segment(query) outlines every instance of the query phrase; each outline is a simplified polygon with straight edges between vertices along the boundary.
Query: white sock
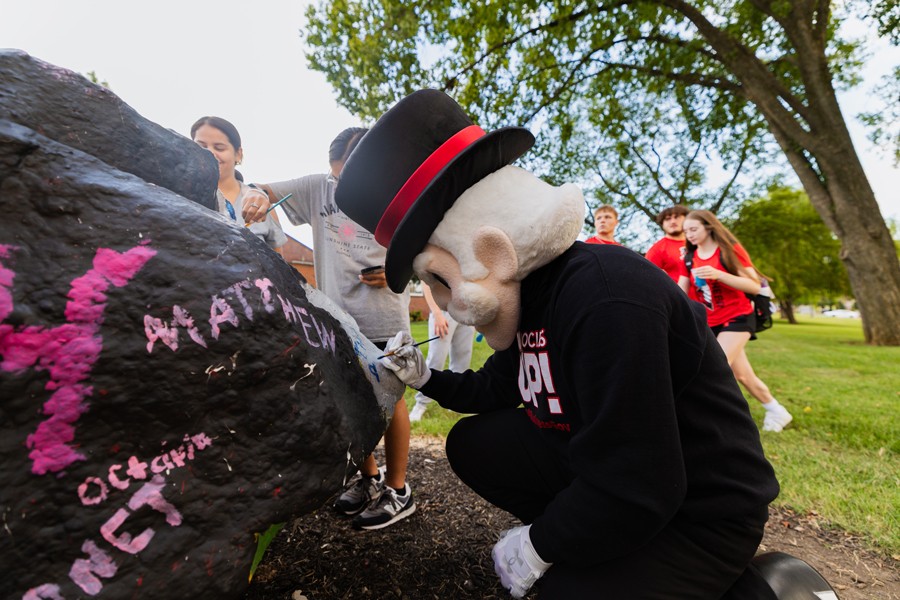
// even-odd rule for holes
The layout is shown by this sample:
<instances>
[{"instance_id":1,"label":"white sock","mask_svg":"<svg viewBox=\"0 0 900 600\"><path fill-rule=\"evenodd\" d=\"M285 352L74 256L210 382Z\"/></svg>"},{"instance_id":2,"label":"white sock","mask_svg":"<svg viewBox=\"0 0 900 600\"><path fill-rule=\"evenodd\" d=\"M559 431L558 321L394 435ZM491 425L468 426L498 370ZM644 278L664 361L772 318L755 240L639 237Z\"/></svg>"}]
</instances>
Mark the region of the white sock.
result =
<instances>
[{"instance_id":1,"label":"white sock","mask_svg":"<svg viewBox=\"0 0 900 600\"><path fill-rule=\"evenodd\" d=\"M763 407L768 411L777 411L784 408L777 400L773 398L772 401L766 404L763 404Z\"/></svg>"}]
</instances>

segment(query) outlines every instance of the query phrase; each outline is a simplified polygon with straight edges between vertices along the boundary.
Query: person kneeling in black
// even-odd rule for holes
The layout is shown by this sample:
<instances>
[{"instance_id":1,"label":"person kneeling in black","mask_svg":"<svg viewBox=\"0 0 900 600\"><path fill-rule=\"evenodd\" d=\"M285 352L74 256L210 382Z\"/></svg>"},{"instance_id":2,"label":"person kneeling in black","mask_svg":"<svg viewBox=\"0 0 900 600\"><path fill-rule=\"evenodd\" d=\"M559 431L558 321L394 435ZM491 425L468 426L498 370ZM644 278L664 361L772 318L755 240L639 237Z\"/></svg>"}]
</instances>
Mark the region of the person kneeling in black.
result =
<instances>
[{"instance_id":1,"label":"person kneeling in black","mask_svg":"<svg viewBox=\"0 0 900 600\"><path fill-rule=\"evenodd\" d=\"M492 554L503 585L519 598L543 575L538 598L701 599L737 598L736 585L756 552L778 484L762 450L758 432L723 353L706 322L704 307L688 299L666 274L633 252L614 246L592 246L574 241L582 224L583 198L575 186L552 187L511 163L534 143L530 133L520 128L504 128L486 135L445 94L425 89L402 100L378 121L347 161L335 199L344 212L370 230L387 249L386 278L394 291L405 287L413 271L432 288L437 303L461 323L475 325L495 351L479 372L430 371L408 333L401 332L387 344L385 363L406 383L452 410L476 415L460 419L447 438L447 456L459 478L485 499L518 517L524 525L503 533Z\"/></svg>"}]
</instances>

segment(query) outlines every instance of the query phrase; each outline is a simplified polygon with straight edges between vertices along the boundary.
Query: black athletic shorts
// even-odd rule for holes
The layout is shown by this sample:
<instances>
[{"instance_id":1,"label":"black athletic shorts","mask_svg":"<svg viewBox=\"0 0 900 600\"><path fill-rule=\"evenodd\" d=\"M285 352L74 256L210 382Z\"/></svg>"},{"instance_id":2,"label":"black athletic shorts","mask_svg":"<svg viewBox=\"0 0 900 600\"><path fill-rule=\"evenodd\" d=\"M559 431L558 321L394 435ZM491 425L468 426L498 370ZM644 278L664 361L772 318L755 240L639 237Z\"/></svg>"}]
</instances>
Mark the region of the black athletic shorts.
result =
<instances>
[{"instance_id":1,"label":"black athletic shorts","mask_svg":"<svg viewBox=\"0 0 900 600\"><path fill-rule=\"evenodd\" d=\"M721 332L747 332L751 334L750 340L758 339L755 333L756 321L754 312L747 314L738 316L722 324L710 327L716 337Z\"/></svg>"}]
</instances>

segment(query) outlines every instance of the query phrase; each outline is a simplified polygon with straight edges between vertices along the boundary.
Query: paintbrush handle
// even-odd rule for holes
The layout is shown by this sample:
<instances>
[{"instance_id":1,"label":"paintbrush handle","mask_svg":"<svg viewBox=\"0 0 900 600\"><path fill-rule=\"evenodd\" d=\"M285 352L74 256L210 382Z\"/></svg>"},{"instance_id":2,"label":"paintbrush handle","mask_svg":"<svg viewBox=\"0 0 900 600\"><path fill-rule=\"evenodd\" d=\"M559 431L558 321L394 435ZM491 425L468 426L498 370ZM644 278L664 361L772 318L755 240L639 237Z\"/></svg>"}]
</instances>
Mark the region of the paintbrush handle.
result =
<instances>
[{"instance_id":1,"label":"paintbrush handle","mask_svg":"<svg viewBox=\"0 0 900 600\"><path fill-rule=\"evenodd\" d=\"M440 336L436 336L429 339L415 344L409 347L416 347L429 342L440 338ZM378 361L382 358L393 356L397 351L392 351L377 358Z\"/></svg>"},{"instance_id":2,"label":"paintbrush handle","mask_svg":"<svg viewBox=\"0 0 900 600\"><path fill-rule=\"evenodd\" d=\"M294 194L290 193L273 205L266 211L266 215ZM245 227L250 227L251 223L245 223Z\"/></svg>"},{"instance_id":3,"label":"paintbrush handle","mask_svg":"<svg viewBox=\"0 0 900 600\"><path fill-rule=\"evenodd\" d=\"M289 198L294 194L290 193L287 195L282 199L273 205L267 210L267 214Z\"/></svg>"}]
</instances>

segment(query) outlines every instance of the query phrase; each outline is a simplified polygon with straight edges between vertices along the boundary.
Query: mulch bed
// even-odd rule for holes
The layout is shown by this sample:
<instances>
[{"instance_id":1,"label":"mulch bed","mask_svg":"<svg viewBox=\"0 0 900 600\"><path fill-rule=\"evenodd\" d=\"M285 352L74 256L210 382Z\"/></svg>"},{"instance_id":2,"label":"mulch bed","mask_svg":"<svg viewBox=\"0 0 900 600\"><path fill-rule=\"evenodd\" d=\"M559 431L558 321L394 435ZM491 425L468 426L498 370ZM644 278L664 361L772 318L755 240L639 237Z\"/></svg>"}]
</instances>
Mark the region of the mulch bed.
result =
<instances>
[{"instance_id":1,"label":"mulch bed","mask_svg":"<svg viewBox=\"0 0 900 600\"><path fill-rule=\"evenodd\" d=\"M348 518L337 515L328 506L285 525L273 541L243 600L383 600L506 599L511 597L494 573L490 552L500 531L520 525L513 517L480 499L456 478L445 459L443 441L425 436L412 438L407 477L416 499L417 511L408 518L382 531L353 531ZM837 591L841 600L900 600L900 561L865 547L859 537L831 527L817 514L797 514L789 509L772 507L761 551L782 551L807 561L817 569ZM383 465L381 446L375 455Z\"/></svg>"}]
</instances>

